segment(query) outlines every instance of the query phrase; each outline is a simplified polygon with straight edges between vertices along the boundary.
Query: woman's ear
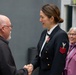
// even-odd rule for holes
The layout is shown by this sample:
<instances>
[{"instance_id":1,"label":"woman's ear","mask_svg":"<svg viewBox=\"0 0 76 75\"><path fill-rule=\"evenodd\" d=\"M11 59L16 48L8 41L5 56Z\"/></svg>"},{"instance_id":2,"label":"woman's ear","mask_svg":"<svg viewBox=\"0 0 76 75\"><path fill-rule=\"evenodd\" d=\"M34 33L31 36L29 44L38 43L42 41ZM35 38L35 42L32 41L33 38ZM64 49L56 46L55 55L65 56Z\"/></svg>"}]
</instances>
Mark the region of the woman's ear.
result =
<instances>
[{"instance_id":1,"label":"woman's ear","mask_svg":"<svg viewBox=\"0 0 76 75\"><path fill-rule=\"evenodd\" d=\"M53 22L54 22L54 18L55 17L51 16L50 21Z\"/></svg>"}]
</instances>

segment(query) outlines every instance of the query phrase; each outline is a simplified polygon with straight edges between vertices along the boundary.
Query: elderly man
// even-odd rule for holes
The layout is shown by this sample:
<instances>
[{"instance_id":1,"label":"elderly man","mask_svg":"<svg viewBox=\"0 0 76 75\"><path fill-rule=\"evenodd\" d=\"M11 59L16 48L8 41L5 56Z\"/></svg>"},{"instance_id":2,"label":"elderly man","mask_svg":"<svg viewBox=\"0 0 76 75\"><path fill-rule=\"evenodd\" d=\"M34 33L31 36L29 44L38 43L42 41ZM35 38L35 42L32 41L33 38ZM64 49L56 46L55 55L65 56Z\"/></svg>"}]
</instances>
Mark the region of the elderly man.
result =
<instances>
[{"instance_id":1,"label":"elderly man","mask_svg":"<svg viewBox=\"0 0 76 75\"><path fill-rule=\"evenodd\" d=\"M8 40L12 39L11 38L11 34L12 26L10 20L7 16L3 15L0 15L0 75L27 75L27 70L23 68L19 70L16 69L16 66L11 52L8 44Z\"/></svg>"}]
</instances>

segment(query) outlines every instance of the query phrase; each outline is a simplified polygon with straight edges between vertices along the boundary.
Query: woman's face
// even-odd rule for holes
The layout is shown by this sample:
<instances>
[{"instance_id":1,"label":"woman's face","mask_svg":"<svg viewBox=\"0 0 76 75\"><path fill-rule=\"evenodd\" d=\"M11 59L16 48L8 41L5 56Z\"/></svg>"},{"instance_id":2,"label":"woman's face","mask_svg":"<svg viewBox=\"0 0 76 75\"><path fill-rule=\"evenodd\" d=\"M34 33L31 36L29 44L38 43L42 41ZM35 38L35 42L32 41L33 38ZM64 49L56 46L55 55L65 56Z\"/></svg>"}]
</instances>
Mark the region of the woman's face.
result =
<instances>
[{"instance_id":1,"label":"woman's face","mask_svg":"<svg viewBox=\"0 0 76 75\"><path fill-rule=\"evenodd\" d=\"M69 40L71 44L76 43L76 31L74 30L70 30L68 34Z\"/></svg>"},{"instance_id":2,"label":"woman's face","mask_svg":"<svg viewBox=\"0 0 76 75\"><path fill-rule=\"evenodd\" d=\"M50 29L51 25L51 20L52 22L51 18L48 18L41 10L40 12L40 21L42 24L44 29L45 28Z\"/></svg>"}]
</instances>

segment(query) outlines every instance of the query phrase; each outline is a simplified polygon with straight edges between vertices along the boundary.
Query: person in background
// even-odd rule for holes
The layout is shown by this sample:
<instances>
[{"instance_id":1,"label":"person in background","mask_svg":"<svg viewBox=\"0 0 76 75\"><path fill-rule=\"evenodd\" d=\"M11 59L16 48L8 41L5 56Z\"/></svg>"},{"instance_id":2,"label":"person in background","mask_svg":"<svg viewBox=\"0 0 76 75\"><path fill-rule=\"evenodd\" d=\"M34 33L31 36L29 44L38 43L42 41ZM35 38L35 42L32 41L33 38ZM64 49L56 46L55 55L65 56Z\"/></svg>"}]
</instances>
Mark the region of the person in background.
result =
<instances>
[{"instance_id":1,"label":"person in background","mask_svg":"<svg viewBox=\"0 0 76 75\"><path fill-rule=\"evenodd\" d=\"M62 17L61 19L60 16L60 11L58 7L56 5L52 4L46 4L41 8L40 13L40 21L42 24L43 28L45 28L45 29L42 33L40 39L38 43L37 48L38 53L35 58L31 63L30 61L30 64L25 65L24 68L26 68L28 70L28 74L31 75L34 70L38 67L39 67L39 75L62 75L62 71L64 70L65 62L65 60L67 53L69 45L69 41L68 36L66 32L60 28L59 23L62 23L63 21Z\"/></svg>"},{"instance_id":2,"label":"person in background","mask_svg":"<svg viewBox=\"0 0 76 75\"><path fill-rule=\"evenodd\" d=\"M69 44L69 48L66 59L66 64L64 70L64 75L76 75L76 27L71 27L68 32L69 41L70 43Z\"/></svg>"},{"instance_id":3,"label":"person in background","mask_svg":"<svg viewBox=\"0 0 76 75\"><path fill-rule=\"evenodd\" d=\"M9 47L9 42L7 41L11 39L11 33L12 27L11 22L9 18L7 16L3 15L0 14L0 75L28 75L28 71L27 70L23 68L19 70L16 69L16 66L12 55L11 51Z\"/></svg>"}]
</instances>

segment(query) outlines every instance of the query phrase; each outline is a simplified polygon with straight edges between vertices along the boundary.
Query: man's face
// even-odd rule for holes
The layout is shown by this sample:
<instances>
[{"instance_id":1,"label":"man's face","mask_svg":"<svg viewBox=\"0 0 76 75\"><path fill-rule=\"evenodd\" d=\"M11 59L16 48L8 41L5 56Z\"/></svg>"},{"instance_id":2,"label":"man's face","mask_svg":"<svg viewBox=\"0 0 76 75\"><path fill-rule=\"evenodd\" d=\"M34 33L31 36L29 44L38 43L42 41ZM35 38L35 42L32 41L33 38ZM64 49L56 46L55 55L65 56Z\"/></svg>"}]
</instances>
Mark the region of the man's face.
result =
<instances>
[{"instance_id":1,"label":"man's face","mask_svg":"<svg viewBox=\"0 0 76 75\"><path fill-rule=\"evenodd\" d=\"M3 32L3 37L7 40L11 39L11 33L12 27L11 23L9 19L6 19L6 21L5 26L4 24L2 28Z\"/></svg>"}]
</instances>

